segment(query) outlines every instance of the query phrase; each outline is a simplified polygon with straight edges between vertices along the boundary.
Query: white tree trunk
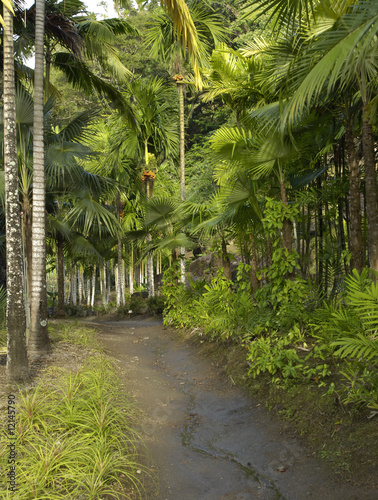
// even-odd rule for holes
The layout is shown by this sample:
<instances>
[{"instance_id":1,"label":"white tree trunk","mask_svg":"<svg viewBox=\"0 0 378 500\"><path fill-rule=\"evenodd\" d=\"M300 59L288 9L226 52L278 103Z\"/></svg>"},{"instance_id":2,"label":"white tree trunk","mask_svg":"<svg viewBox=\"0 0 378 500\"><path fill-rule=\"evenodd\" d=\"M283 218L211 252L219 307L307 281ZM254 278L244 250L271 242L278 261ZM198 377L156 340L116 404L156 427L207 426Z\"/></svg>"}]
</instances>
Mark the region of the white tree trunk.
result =
<instances>
[{"instance_id":1,"label":"white tree trunk","mask_svg":"<svg viewBox=\"0 0 378 500\"><path fill-rule=\"evenodd\" d=\"M133 249L133 245L131 248L130 258L129 269L129 292L131 296L134 292L134 262Z\"/></svg>"},{"instance_id":2,"label":"white tree trunk","mask_svg":"<svg viewBox=\"0 0 378 500\"><path fill-rule=\"evenodd\" d=\"M181 247L180 250L180 270L181 282L185 284L185 247Z\"/></svg>"},{"instance_id":3,"label":"white tree trunk","mask_svg":"<svg viewBox=\"0 0 378 500\"><path fill-rule=\"evenodd\" d=\"M6 368L9 381L21 381L27 378L29 374L26 341L26 321L24 299L20 209L18 189L18 177L16 123L14 64L13 29L13 14L3 5L3 17L6 25L3 30L3 103L4 139L5 200L6 222L6 251L7 285L7 364Z\"/></svg>"},{"instance_id":4,"label":"white tree trunk","mask_svg":"<svg viewBox=\"0 0 378 500\"><path fill-rule=\"evenodd\" d=\"M154 274L153 251L152 253L152 251L148 253L147 258L147 283L148 297L155 297Z\"/></svg>"},{"instance_id":5,"label":"white tree trunk","mask_svg":"<svg viewBox=\"0 0 378 500\"><path fill-rule=\"evenodd\" d=\"M106 278L106 263L104 263L102 267L101 273L102 291L102 299L103 307L106 308L107 306L106 297L107 293Z\"/></svg>"},{"instance_id":6,"label":"white tree trunk","mask_svg":"<svg viewBox=\"0 0 378 500\"><path fill-rule=\"evenodd\" d=\"M45 2L41 0L36 0L35 35L35 60L34 83L34 108L33 131L33 195L32 218L32 264L31 305L31 323L29 345L29 356L35 357L48 348L49 344L47 321L46 267L46 238L45 175L44 128L44 102L43 98L44 82L44 38L45 16Z\"/></svg>"},{"instance_id":7,"label":"white tree trunk","mask_svg":"<svg viewBox=\"0 0 378 500\"><path fill-rule=\"evenodd\" d=\"M111 276L111 263L109 262L107 262L106 269L106 306L107 308L110 300Z\"/></svg>"},{"instance_id":8,"label":"white tree trunk","mask_svg":"<svg viewBox=\"0 0 378 500\"><path fill-rule=\"evenodd\" d=\"M125 304L125 264L123 258L121 261L121 305L124 306Z\"/></svg>"},{"instance_id":9,"label":"white tree trunk","mask_svg":"<svg viewBox=\"0 0 378 500\"><path fill-rule=\"evenodd\" d=\"M87 290L86 297L86 304L87 308L89 308L91 304L91 282L90 277L87 277L86 290Z\"/></svg>"},{"instance_id":10,"label":"white tree trunk","mask_svg":"<svg viewBox=\"0 0 378 500\"><path fill-rule=\"evenodd\" d=\"M117 308L120 307L121 303L121 293L120 278L119 267L118 264L115 268L115 274L116 292L116 304Z\"/></svg>"},{"instance_id":11,"label":"white tree trunk","mask_svg":"<svg viewBox=\"0 0 378 500\"><path fill-rule=\"evenodd\" d=\"M71 304L74 306L78 305L77 304L77 281L76 266L73 266L71 270Z\"/></svg>"},{"instance_id":12,"label":"white tree trunk","mask_svg":"<svg viewBox=\"0 0 378 500\"><path fill-rule=\"evenodd\" d=\"M96 278L96 265L94 265L94 267L92 277L92 288L91 303L91 307L93 311L95 298Z\"/></svg>"},{"instance_id":13,"label":"white tree trunk","mask_svg":"<svg viewBox=\"0 0 378 500\"><path fill-rule=\"evenodd\" d=\"M79 266L77 268L78 290L78 304L80 305L82 302L83 291L82 280L81 270Z\"/></svg>"}]
</instances>

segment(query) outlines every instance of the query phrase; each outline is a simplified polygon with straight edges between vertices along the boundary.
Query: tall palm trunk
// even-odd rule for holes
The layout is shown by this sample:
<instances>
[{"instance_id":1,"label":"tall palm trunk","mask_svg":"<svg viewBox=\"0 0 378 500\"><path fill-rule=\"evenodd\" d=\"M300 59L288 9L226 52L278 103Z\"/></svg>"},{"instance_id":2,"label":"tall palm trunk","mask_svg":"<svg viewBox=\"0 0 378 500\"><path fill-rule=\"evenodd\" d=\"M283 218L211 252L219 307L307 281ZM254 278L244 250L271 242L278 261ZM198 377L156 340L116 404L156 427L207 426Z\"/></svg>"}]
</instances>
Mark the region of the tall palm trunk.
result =
<instances>
[{"instance_id":1,"label":"tall palm trunk","mask_svg":"<svg viewBox=\"0 0 378 500\"><path fill-rule=\"evenodd\" d=\"M23 193L22 205L21 203L23 213L21 222L22 226L23 244L26 261L26 272L24 275L26 279L26 287L27 291L26 300L27 329L29 328L30 320L31 293L32 275L32 222L31 205L29 195L27 191Z\"/></svg>"},{"instance_id":2,"label":"tall palm trunk","mask_svg":"<svg viewBox=\"0 0 378 500\"><path fill-rule=\"evenodd\" d=\"M116 278L117 276L116 283L116 302L118 308L125 303L124 277L123 261L122 256L122 245L121 234L119 234L117 244L117 273ZM122 209L119 197L117 194L116 201L116 206L117 218L121 224L121 213Z\"/></svg>"},{"instance_id":3,"label":"tall palm trunk","mask_svg":"<svg viewBox=\"0 0 378 500\"><path fill-rule=\"evenodd\" d=\"M33 276L31 290L32 301L31 306L31 323L29 343L29 355L34 358L49 347L49 341L47 323L46 265L46 227L45 204L45 176L44 153L44 128L43 105L44 43L44 20L45 4L43 0L36 0L35 49L34 97L33 154L33 197L32 220L32 235L33 243L32 266Z\"/></svg>"},{"instance_id":4,"label":"tall palm trunk","mask_svg":"<svg viewBox=\"0 0 378 500\"><path fill-rule=\"evenodd\" d=\"M369 121L367 105L364 105L364 114L362 128L362 140L364 160L365 181L366 199L366 208L368 227L367 235L370 267L377 271L378 271L378 202L377 181L377 177L374 146L374 141L372 127Z\"/></svg>"},{"instance_id":5,"label":"tall palm trunk","mask_svg":"<svg viewBox=\"0 0 378 500\"><path fill-rule=\"evenodd\" d=\"M26 319L24 301L23 278L23 267L20 212L18 189L18 173L16 127L14 68L13 25L13 17L11 12L3 5L3 17L6 25L3 30L3 105L4 127L4 154L6 221L6 262L7 284L7 348L8 352L7 359L7 376L10 381L20 381L28 377L28 362L26 344Z\"/></svg>"},{"instance_id":6,"label":"tall palm trunk","mask_svg":"<svg viewBox=\"0 0 378 500\"><path fill-rule=\"evenodd\" d=\"M131 244L130 258L129 269L129 292L131 296L134 292L134 261L133 248L133 244Z\"/></svg>"},{"instance_id":7,"label":"tall palm trunk","mask_svg":"<svg viewBox=\"0 0 378 500\"><path fill-rule=\"evenodd\" d=\"M91 301L91 308L93 311L95 298L96 280L96 265L94 265L92 277L92 284Z\"/></svg>"},{"instance_id":8,"label":"tall palm trunk","mask_svg":"<svg viewBox=\"0 0 378 500\"><path fill-rule=\"evenodd\" d=\"M224 276L229 280L231 280L231 266L230 257L227 251L227 243L224 234L224 233L221 229L221 239L222 259L222 264L224 271Z\"/></svg>"},{"instance_id":9,"label":"tall palm trunk","mask_svg":"<svg viewBox=\"0 0 378 500\"><path fill-rule=\"evenodd\" d=\"M83 294L83 287L82 274L80 266L78 264L77 268L77 272L78 290L78 305L80 305L82 304Z\"/></svg>"},{"instance_id":10,"label":"tall palm trunk","mask_svg":"<svg viewBox=\"0 0 378 500\"><path fill-rule=\"evenodd\" d=\"M72 264L70 276L71 288L71 293L70 304L74 306L78 305L77 304L77 279L76 266Z\"/></svg>"},{"instance_id":11,"label":"tall palm trunk","mask_svg":"<svg viewBox=\"0 0 378 500\"><path fill-rule=\"evenodd\" d=\"M180 189L181 201L185 201L185 125L184 102L184 87L182 81L177 81L177 88L179 96L179 140L180 162ZM180 251L181 257L180 261L181 281L185 284L185 248L181 246Z\"/></svg>"},{"instance_id":12,"label":"tall palm trunk","mask_svg":"<svg viewBox=\"0 0 378 500\"><path fill-rule=\"evenodd\" d=\"M352 268L356 268L360 273L364 265L363 238L362 239L361 219L360 190L359 167L354 143L354 139L352 127L348 113L348 107L346 107L346 142L349 170L349 209L350 231L350 243L349 247L351 254L351 262Z\"/></svg>"},{"instance_id":13,"label":"tall palm trunk","mask_svg":"<svg viewBox=\"0 0 378 500\"><path fill-rule=\"evenodd\" d=\"M147 256L147 260L146 264L147 268L147 285L148 297L154 297L155 293L154 276L153 253L152 250L149 250ZM153 194L152 191L152 179L148 178L147 177L146 181L146 193L147 199L151 198ZM147 140L146 144L145 161L147 167L148 165L148 157ZM152 235L149 233L146 238L147 244L152 241Z\"/></svg>"},{"instance_id":14,"label":"tall palm trunk","mask_svg":"<svg viewBox=\"0 0 378 500\"><path fill-rule=\"evenodd\" d=\"M56 253L57 251L56 259L57 277L58 299L58 307L57 316L62 319L65 315L65 290L64 267L63 237L58 232L56 240Z\"/></svg>"}]
</instances>

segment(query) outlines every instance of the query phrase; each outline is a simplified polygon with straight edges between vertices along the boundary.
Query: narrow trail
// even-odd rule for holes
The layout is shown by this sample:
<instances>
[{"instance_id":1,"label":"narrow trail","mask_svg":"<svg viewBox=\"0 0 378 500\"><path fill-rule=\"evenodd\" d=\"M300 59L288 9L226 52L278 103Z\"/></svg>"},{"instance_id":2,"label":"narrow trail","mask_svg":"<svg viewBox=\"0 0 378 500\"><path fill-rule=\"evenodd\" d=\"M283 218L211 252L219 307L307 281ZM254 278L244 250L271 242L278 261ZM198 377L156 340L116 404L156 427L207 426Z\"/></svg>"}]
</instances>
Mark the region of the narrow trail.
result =
<instances>
[{"instance_id":1,"label":"narrow trail","mask_svg":"<svg viewBox=\"0 0 378 500\"><path fill-rule=\"evenodd\" d=\"M142 425L143 436L149 452L151 461L158 469L158 489L147 493L147 499L172 500L252 500L256 499L273 500L279 499L292 500L377 500L378 491L356 489L347 484L339 484L329 476L323 465L308 455L295 438L283 430L282 425L244 391L231 385L229 380L211 361L198 354L195 347L175 337L174 332L165 329L157 320L144 320L91 323L99 328L101 340L110 355L114 357L124 373L125 387L136 399L145 416Z\"/></svg>"}]
</instances>

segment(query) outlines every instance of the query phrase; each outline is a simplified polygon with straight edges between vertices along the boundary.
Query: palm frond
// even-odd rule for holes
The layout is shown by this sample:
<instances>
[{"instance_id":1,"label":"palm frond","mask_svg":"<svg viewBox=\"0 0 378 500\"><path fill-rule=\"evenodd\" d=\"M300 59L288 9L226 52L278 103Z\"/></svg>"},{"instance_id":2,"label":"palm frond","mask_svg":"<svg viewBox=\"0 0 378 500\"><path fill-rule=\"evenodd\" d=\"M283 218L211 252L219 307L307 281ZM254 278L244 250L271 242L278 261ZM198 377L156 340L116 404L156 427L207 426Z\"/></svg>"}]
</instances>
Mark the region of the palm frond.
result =
<instances>
[{"instance_id":1,"label":"palm frond","mask_svg":"<svg viewBox=\"0 0 378 500\"><path fill-rule=\"evenodd\" d=\"M188 48L189 57L191 61L197 85L201 90L202 86L202 80L198 62L199 58L198 35L197 31L188 7L184 0L162 0L164 5L172 19L176 29L178 38L182 40L183 46Z\"/></svg>"},{"instance_id":2,"label":"palm frond","mask_svg":"<svg viewBox=\"0 0 378 500\"><path fill-rule=\"evenodd\" d=\"M88 235L93 225L97 224L100 237L102 232L102 225L112 234L116 234L120 225L113 213L106 207L91 197L89 191L84 191L81 196L77 198L75 204L65 218L74 225L80 225L84 235Z\"/></svg>"},{"instance_id":3,"label":"palm frond","mask_svg":"<svg viewBox=\"0 0 378 500\"><path fill-rule=\"evenodd\" d=\"M331 345L339 348L335 351L335 355L345 359L347 357L351 358L362 359L365 361L370 361L378 358L378 337L367 337L359 332L355 337L347 337L334 341Z\"/></svg>"}]
</instances>

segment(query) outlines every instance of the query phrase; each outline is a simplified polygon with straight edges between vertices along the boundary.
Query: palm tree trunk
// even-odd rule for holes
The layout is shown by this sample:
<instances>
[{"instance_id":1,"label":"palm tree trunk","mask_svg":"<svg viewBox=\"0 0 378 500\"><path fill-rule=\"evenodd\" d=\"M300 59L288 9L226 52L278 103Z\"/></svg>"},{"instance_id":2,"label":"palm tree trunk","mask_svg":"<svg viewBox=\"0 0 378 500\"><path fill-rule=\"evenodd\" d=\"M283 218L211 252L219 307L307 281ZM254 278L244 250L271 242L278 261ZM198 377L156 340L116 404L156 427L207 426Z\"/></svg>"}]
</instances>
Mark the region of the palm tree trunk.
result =
<instances>
[{"instance_id":1,"label":"palm tree trunk","mask_svg":"<svg viewBox=\"0 0 378 500\"><path fill-rule=\"evenodd\" d=\"M111 278L111 269L109 260L106 264L106 307L108 307L110 299Z\"/></svg>"},{"instance_id":2,"label":"palm tree trunk","mask_svg":"<svg viewBox=\"0 0 378 500\"><path fill-rule=\"evenodd\" d=\"M359 167L354 142L354 138L349 116L346 116L346 143L349 168L349 210L350 232L350 242L349 249L351 253L351 262L352 268L356 268L359 273L364 266L363 243L361 224L360 190Z\"/></svg>"},{"instance_id":3,"label":"palm tree trunk","mask_svg":"<svg viewBox=\"0 0 378 500\"><path fill-rule=\"evenodd\" d=\"M32 222L33 260L32 267L33 275L31 291L32 298L31 309L31 323L29 343L29 356L35 357L49 348L49 341L47 323L46 265L46 228L45 205L45 179L44 136L43 96L44 54L44 20L45 4L43 0L36 0L35 49L34 96L33 154L33 199Z\"/></svg>"},{"instance_id":4,"label":"palm tree trunk","mask_svg":"<svg viewBox=\"0 0 378 500\"><path fill-rule=\"evenodd\" d=\"M58 232L56 242L57 253L56 258L57 279L58 297L58 306L57 317L61 318L65 317L65 293L64 260L63 241L63 237Z\"/></svg>"},{"instance_id":5,"label":"palm tree trunk","mask_svg":"<svg viewBox=\"0 0 378 500\"><path fill-rule=\"evenodd\" d=\"M126 284L125 275L125 263L122 257L121 262L121 271L120 269L121 275L121 305L124 306L125 304L125 288Z\"/></svg>"},{"instance_id":6,"label":"palm tree trunk","mask_svg":"<svg viewBox=\"0 0 378 500\"><path fill-rule=\"evenodd\" d=\"M148 297L153 297L155 296L154 277L154 270L153 255L152 251L148 253L147 258L147 279Z\"/></svg>"},{"instance_id":7,"label":"palm tree trunk","mask_svg":"<svg viewBox=\"0 0 378 500\"><path fill-rule=\"evenodd\" d=\"M134 263L133 248L133 244L131 247L130 257L129 270L129 292L131 296L134 292Z\"/></svg>"},{"instance_id":8,"label":"palm tree trunk","mask_svg":"<svg viewBox=\"0 0 378 500\"><path fill-rule=\"evenodd\" d=\"M13 17L11 12L3 5L3 17L5 24L3 31L3 98L4 144L5 196L6 222L6 265L7 287L7 364L6 368L9 381L21 381L28 378L29 374L26 341L26 319L24 301L23 278L23 267L20 210L18 190L18 173L16 127L14 63L13 32Z\"/></svg>"},{"instance_id":9,"label":"palm tree trunk","mask_svg":"<svg viewBox=\"0 0 378 500\"><path fill-rule=\"evenodd\" d=\"M378 202L377 181L377 177L374 146L374 141L372 127L369 122L367 105L365 105L363 110L362 139L364 161L365 179L366 201L366 207L368 227L367 237L368 241L369 263L371 268L378 272Z\"/></svg>"},{"instance_id":10,"label":"palm tree trunk","mask_svg":"<svg viewBox=\"0 0 378 500\"><path fill-rule=\"evenodd\" d=\"M86 286L86 292L87 290L86 297L86 304L87 308L89 308L91 304L91 281L89 276L87 277Z\"/></svg>"},{"instance_id":11,"label":"palm tree trunk","mask_svg":"<svg viewBox=\"0 0 378 500\"><path fill-rule=\"evenodd\" d=\"M288 218L284 218L283 223L282 234L283 244L284 248L291 252L293 248L293 244L292 223ZM282 173L280 175L280 184L281 200L284 205L288 206L286 190Z\"/></svg>"},{"instance_id":12,"label":"palm tree trunk","mask_svg":"<svg viewBox=\"0 0 378 500\"><path fill-rule=\"evenodd\" d=\"M179 137L180 163L180 191L181 201L185 201L185 129L184 94L184 87L182 82L178 81L177 84L177 88L179 96L179 120L180 124L179 129L180 134ZM185 284L185 248L181 246L180 251L180 266L181 282Z\"/></svg>"},{"instance_id":13,"label":"palm tree trunk","mask_svg":"<svg viewBox=\"0 0 378 500\"><path fill-rule=\"evenodd\" d=\"M229 280L231 280L231 268L230 259L229 255L227 251L227 244L222 230L221 234L221 238L222 258L222 263L224 271L224 276Z\"/></svg>"},{"instance_id":14,"label":"palm tree trunk","mask_svg":"<svg viewBox=\"0 0 378 500\"><path fill-rule=\"evenodd\" d=\"M96 265L94 265L92 277L92 286L91 303L91 308L93 311L95 298L96 278Z\"/></svg>"},{"instance_id":15,"label":"palm tree trunk","mask_svg":"<svg viewBox=\"0 0 378 500\"><path fill-rule=\"evenodd\" d=\"M100 278L101 284L102 302L104 309L106 306L106 267L105 263L104 263L101 270L101 274Z\"/></svg>"},{"instance_id":16,"label":"palm tree trunk","mask_svg":"<svg viewBox=\"0 0 378 500\"><path fill-rule=\"evenodd\" d=\"M30 321L31 290L32 278L32 222L31 205L28 191L23 193L22 210L23 213L22 218L22 228L24 248L27 266L26 274L27 298L27 310L26 314Z\"/></svg>"},{"instance_id":17,"label":"palm tree trunk","mask_svg":"<svg viewBox=\"0 0 378 500\"><path fill-rule=\"evenodd\" d=\"M71 269L71 299L70 301L71 305L76 306L77 304L77 280L76 267L74 264Z\"/></svg>"},{"instance_id":18,"label":"palm tree trunk","mask_svg":"<svg viewBox=\"0 0 378 500\"><path fill-rule=\"evenodd\" d=\"M118 238L117 249L117 267L118 271L117 280L117 307L119 307L124 304L124 299L122 302L122 280L123 270L122 249L122 243L120 238ZM123 299L124 297L124 292L123 294Z\"/></svg>"},{"instance_id":19,"label":"palm tree trunk","mask_svg":"<svg viewBox=\"0 0 378 500\"><path fill-rule=\"evenodd\" d=\"M155 295L154 278L153 254L151 249L147 255L147 283L148 297L152 297ZM146 181L146 192L147 198L152 197L152 192L149 178ZM152 241L152 237L149 233L146 238L147 244ZM146 165L148 165L148 154L146 151Z\"/></svg>"},{"instance_id":20,"label":"palm tree trunk","mask_svg":"<svg viewBox=\"0 0 378 500\"><path fill-rule=\"evenodd\" d=\"M82 279L82 275L80 266L77 266L77 272L78 290L78 305L81 305L82 301L83 293Z\"/></svg>"}]
</instances>

